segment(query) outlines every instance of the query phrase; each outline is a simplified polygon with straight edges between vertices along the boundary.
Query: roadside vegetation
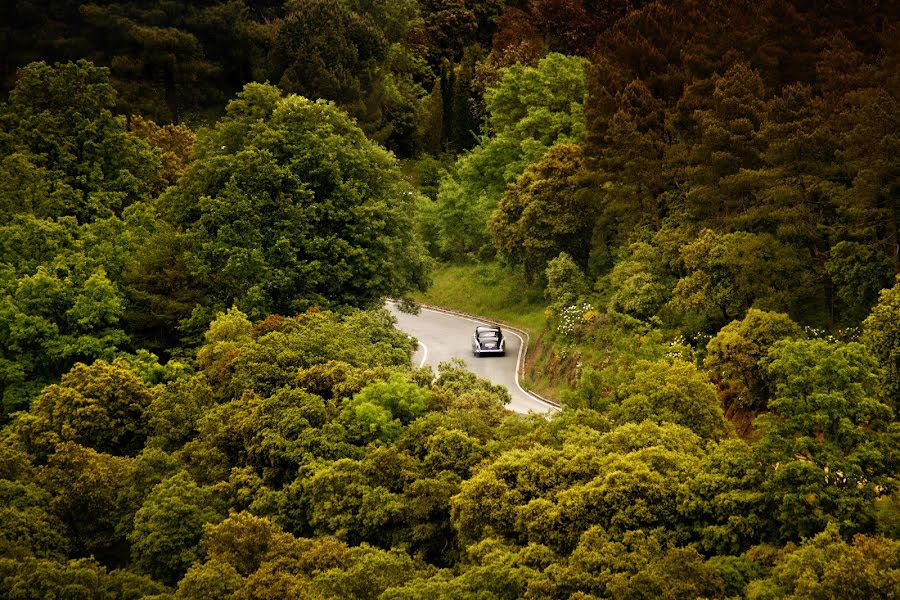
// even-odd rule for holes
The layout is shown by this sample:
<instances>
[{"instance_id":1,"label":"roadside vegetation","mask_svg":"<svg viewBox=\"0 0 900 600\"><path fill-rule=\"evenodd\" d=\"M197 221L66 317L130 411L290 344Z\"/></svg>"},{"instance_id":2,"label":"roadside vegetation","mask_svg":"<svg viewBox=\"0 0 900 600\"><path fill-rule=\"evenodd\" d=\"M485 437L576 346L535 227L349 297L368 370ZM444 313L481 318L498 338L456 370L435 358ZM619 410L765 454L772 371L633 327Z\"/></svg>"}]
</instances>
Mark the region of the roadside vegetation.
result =
<instances>
[{"instance_id":1,"label":"roadside vegetation","mask_svg":"<svg viewBox=\"0 0 900 600\"><path fill-rule=\"evenodd\" d=\"M488 315L499 322L503 322L524 330L532 336L540 334L546 326L545 303L542 291L526 284L523 277L495 262L453 265L439 265L432 273L432 283L426 291L412 293L411 298L419 302L479 315Z\"/></svg>"}]
</instances>

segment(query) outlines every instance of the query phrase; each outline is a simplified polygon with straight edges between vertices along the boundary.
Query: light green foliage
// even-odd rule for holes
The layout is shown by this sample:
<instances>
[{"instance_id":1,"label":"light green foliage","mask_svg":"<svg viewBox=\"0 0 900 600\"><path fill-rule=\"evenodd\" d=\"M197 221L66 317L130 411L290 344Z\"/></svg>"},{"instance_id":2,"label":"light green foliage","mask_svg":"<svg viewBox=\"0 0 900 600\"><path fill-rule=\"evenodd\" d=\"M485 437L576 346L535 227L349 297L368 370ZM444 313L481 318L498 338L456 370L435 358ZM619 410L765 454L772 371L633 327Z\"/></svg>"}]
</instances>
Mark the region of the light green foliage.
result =
<instances>
[{"instance_id":1,"label":"light green foliage","mask_svg":"<svg viewBox=\"0 0 900 600\"><path fill-rule=\"evenodd\" d=\"M746 589L746 598L754 600L765 600L777 598L788 598L794 600L824 598L890 598L900 586L900 541L858 534L850 543L842 539L836 526L831 525L822 532L798 546L788 546L775 556L775 563L769 575L761 580L751 582Z\"/></svg>"},{"instance_id":2,"label":"light green foliage","mask_svg":"<svg viewBox=\"0 0 900 600\"><path fill-rule=\"evenodd\" d=\"M50 66L44 63L32 63L19 71L17 80L7 102L0 107L0 123L5 134L0 151L0 221L5 221L23 211L46 219L67 215L76 216L82 223L122 212L132 202L149 196L160 162L146 143L127 134L124 118L112 114L117 94L110 84L108 71L83 60L78 62Z\"/></svg>"},{"instance_id":3,"label":"light green foliage","mask_svg":"<svg viewBox=\"0 0 900 600\"><path fill-rule=\"evenodd\" d=\"M206 411L196 422L197 439L184 448L184 452L192 452L220 459L225 464L217 465L216 473L206 473L202 457L198 455L195 467L200 475L215 479L214 474L226 478L231 468L252 467L265 482L280 486L297 475L297 471L317 459L334 459L357 454L347 440L343 428L329 425L328 412L322 399L299 390L286 389L266 398L248 392L238 400L216 406Z\"/></svg>"},{"instance_id":4,"label":"light green foliage","mask_svg":"<svg viewBox=\"0 0 900 600\"><path fill-rule=\"evenodd\" d=\"M184 260L206 297L201 311L194 316L201 322L210 308L235 305L256 320L273 313L290 315L314 306L371 307L388 295L400 295L426 284L426 261L412 226L413 194L406 194L395 158L363 136L358 127L344 114L324 102L314 103L297 96L281 97L276 87L251 83L229 106L227 116L198 140L199 153L186 174L161 200L168 217L184 229L191 248Z\"/></svg>"},{"instance_id":5,"label":"light green foliage","mask_svg":"<svg viewBox=\"0 0 900 600\"><path fill-rule=\"evenodd\" d=\"M5 412L27 407L27 402L46 384L54 381L77 362L93 362L97 358L112 361L131 341L128 297L120 283L127 264L134 260L141 242L155 227L146 204L138 203L126 209L123 218L109 217L79 226L74 218L42 219L29 215L16 215L0 229L0 362L0 388L4 396Z\"/></svg>"},{"instance_id":6,"label":"light green foliage","mask_svg":"<svg viewBox=\"0 0 900 600\"><path fill-rule=\"evenodd\" d=\"M577 303L588 292L587 281L582 271L567 253L561 252L558 256L548 262L545 274L547 284L544 290L545 296L550 302L552 307L557 311L563 308Z\"/></svg>"},{"instance_id":7,"label":"light green foliage","mask_svg":"<svg viewBox=\"0 0 900 600\"><path fill-rule=\"evenodd\" d=\"M407 380L399 374L395 374L387 381L368 385L342 405L342 416L347 422L348 432L353 437L364 443L375 440L390 441L400 434L402 426L408 424L426 412L426 398L425 391L414 383Z\"/></svg>"},{"instance_id":8,"label":"light green foliage","mask_svg":"<svg viewBox=\"0 0 900 600\"><path fill-rule=\"evenodd\" d=\"M900 277L892 288L881 292L878 303L863 323L865 345L878 361L880 369L879 382L879 392L882 400L896 409L900 395Z\"/></svg>"},{"instance_id":9,"label":"light green foliage","mask_svg":"<svg viewBox=\"0 0 900 600\"><path fill-rule=\"evenodd\" d=\"M68 550L69 542L66 538L64 525L51 511L52 498L49 492L36 483L23 478L17 481L8 474L3 474L0 484L0 556L4 559L21 560L30 556L41 558L59 559L65 556Z\"/></svg>"},{"instance_id":10,"label":"light green foliage","mask_svg":"<svg viewBox=\"0 0 900 600\"><path fill-rule=\"evenodd\" d=\"M754 421L762 437L756 448L760 457L769 468L764 489L775 496L781 535L789 539L812 535L829 522L837 522L845 532L864 530L873 525L873 500L885 486L892 487L897 472L896 453L889 449L893 440L888 427L894 416L889 407L874 398L874 362L861 343L831 343L821 340L782 340L773 346L764 363L774 394L768 405L769 412Z\"/></svg>"},{"instance_id":11,"label":"light green foliage","mask_svg":"<svg viewBox=\"0 0 900 600\"><path fill-rule=\"evenodd\" d=\"M349 598L358 598L362 600L377 600L386 589L432 574L433 569L429 568L402 551L396 550L384 550L363 545L349 551L348 565L344 568L331 568L315 576L315 586L323 591L326 597Z\"/></svg>"},{"instance_id":12,"label":"light green foliage","mask_svg":"<svg viewBox=\"0 0 900 600\"><path fill-rule=\"evenodd\" d=\"M617 262L609 277L613 292L609 302L609 310L623 313L641 319L647 319L657 313L670 297L671 291L665 282L667 279L661 266L662 259L660 250L644 242L637 242L629 246L629 256Z\"/></svg>"},{"instance_id":13,"label":"light green foliage","mask_svg":"<svg viewBox=\"0 0 900 600\"><path fill-rule=\"evenodd\" d=\"M546 593L552 597L672 598L701 597L721 597L723 585L722 580L694 549L669 548L656 536L640 531L630 531L621 536L611 536L603 528L595 526L586 531L567 560L549 567ZM572 596L577 593L588 594L592 596Z\"/></svg>"},{"instance_id":14,"label":"light green foliage","mask_svg":"<svg viewBox=\"0 0 900 600\"><path fill-rule=\"evenodd\" d=\"M741 407L754 411L759 411L765 408L771 393L759 361L765 357L773 344L782 339L802 337L802 329L785 314L750 309L741 321L733 321L724 327L707 344L704 367L729 385L732 393L736 394L738 403Z\"/></svg>"},{"instance_id":15,"label":"light green foliage","mask_svg":"<svg viewBox=\"0 0 900 600\"><path fill-rule=\"evenodd\" d=\"M358 461L343 459L316 469L312 476L302 482L305 499L310 506L309 523L318 534L331 534L352 544L367 541L390 547L396 542L399 531L404 525L407 508L406 489L416 478L416 464L409 455L388 450L374 450L366 459Z\"/></svg>"},{"instance_id":16,"label":"light green foliage","mask_svg":"<svg viewBox=\"0 0 900 600\"><path fill-rule=\"evenodd\" d=\"M270 393L285 385L292 384L299 369L333 360L341 361L354 366L408 366L413 344L407 335L394 328L392 318L383 308L370 312L356 311L344 317L328 312L308 312L289 319L274 319L262 323L256 333L255 339L243 345L238 355L233 360L235 383L242 388L252 388L262 393Z\"/></svg>"},{"instance_id":17,"label":"light green foliage","mask_svg":"<svg viewBox=\"0 0 900 600\"><path fill-rule=\"evenodd\" d=\"M555 557L546 547L532 544L522 548L491 538L467 548L467 558L470 564L459 576L452 578L448 572L440 572L428 580L411 582L401 588L390 589L383 597L395 600L408 600L425 597L449 600L453 598L498 599L511 599L527 597L527 590L541 579L541 572Z\"/></svg>"},{"instance_id":18,"label":"light green foliage","mask_svg":"<svg viewBox=\"0 0 900 600\"><path fill-rule=\"evenodd\" d=\"M0 385L4 390L4 413L24 407L31 394L77 361L91 361L98 358L109 360L114 358L119 347L127 343L129 338L119 325L124 309L124 302L121 294L102 268L91 270L76 264L64 263L51 270L42 266L33 273L12 281L0 288L0 320L4 325L0 331Z\"/></svg>"},{"instance_id":19,"label":"light green foliage","mask_svg":"<svg viewBox=\"0 0 900 600\"><path fill-rule=\"evenodd\" d=\"M677 490L684 480L693 475L703 454L698 436L686 429L672 424L658 425L646 423L624 425L608 433L586 432L558 450L543 446L505 452L462 484L461 492L451 503L453 521L463 543L472 543L492 534L513 542L537 542L560 552L569 552L576 546L580 536L592 526L598 525L617 535L632 529L676 528L677 522L675 511Z\"/></svg>"},{"instance_id":20,"label":"light green foliage","mask_svg":"<svg viewBox=\"0 0 900 600\"><path fill-rule=\"evenodd\" d=\"M199 544L204 524L221 520L222 516L210 492L197 486L187 473L182 472L165 480L154 487L134 517L134 529L129 535L134 564L144 572L159 580L171 585L177 582L200 556Z\"/></svg>"},{"instance_id":21,"label":"light green foliage","mask_svg":"<svg viewBox=\"0 0 900 600\"><path fill-rule=\"evenodd\" d=\"M485 94L486 110L485 135L480 144L457 161L452 174L442 180L439 192L437 214L441 252L448 257L460 258L469 253L482 251L487 244L485 225L489 216L499 202L507 184L514 182L528 165L536 162L555 144L576 144L582 141L585 127L583 109L586 93L585 59L551 53L535 67L516 65L505 71L499 83Z\"/></svg>"},{"instance_id":22,"label":"light green foliage","mask_svg":"<svg viewBox=\"0 0 900 600\"><path fill-rule=\"evenodd\" d=\"M425 467L438 474L444 470L458 474L461 478L467 478L473 470L488 454L487 450L480 440L459 429L447 429L440 427L425 440L424 447L425 455L423 461Z\"/></svg>"},{"instance_id":23,"label":"light green foliage","mask_svg":"<svg viewBox=\"0 0 900 600\"><path fill-rule=\"evenodd\" d=\"M179 600L216 600L230 596L242 587L244 580L231 564L213 559L203 563L193 563L179 583L175 597Z\"/></svg>"},{"instance_id":24,"label":"light green foliage","mask_svg":"<svg viewBox=\"0 0 900 600\"><path fill-rule=\"evenodd\" d=\"M729 426L723 415L714 387L705 374L690 363L677 360L671 363L642 361L637 363L633 380L619 387L615 393L618 403L612 406L609 412L610 419L614 422L630 422L639 423L645 420L650 420L658 423L669 422L687 427L703 438L718 439L729 433Z\"/></svg>"},{"instance_id":25,"label":"light green foliage","mask_svg":"<svg viewBox=\"0 0 900 600\"><path fill-rule=\"evenodd\" d=\"M543 273L551 259L562 252L568 254L582 270L586 268L597 212L596 203L588 191L582 169L584 159L581 146L569 144L556 144L540 160L526 167L524 171L506 190L488 222L488 228L494 245L503 259L514 265L523 265L526 279L533 281Z\"/></svg>"},{"instance_id":26,"label":"light green foliage","mask_svg":"<svg viewBox=\"0 0 900 600\"><path fill-rule=\"evenodd\" d=\"M475 408L484 413L483 417L490 416L495 425L502 416L503 406L511 401L509 392L504 386L493 384L486 379L480 378L466 369L464 363L459 359L454 359L449 362L439 364L438 371L438 376L433 385L431 402L437 401L445 408L458 409Z\"/></svg>"}]
</instances>

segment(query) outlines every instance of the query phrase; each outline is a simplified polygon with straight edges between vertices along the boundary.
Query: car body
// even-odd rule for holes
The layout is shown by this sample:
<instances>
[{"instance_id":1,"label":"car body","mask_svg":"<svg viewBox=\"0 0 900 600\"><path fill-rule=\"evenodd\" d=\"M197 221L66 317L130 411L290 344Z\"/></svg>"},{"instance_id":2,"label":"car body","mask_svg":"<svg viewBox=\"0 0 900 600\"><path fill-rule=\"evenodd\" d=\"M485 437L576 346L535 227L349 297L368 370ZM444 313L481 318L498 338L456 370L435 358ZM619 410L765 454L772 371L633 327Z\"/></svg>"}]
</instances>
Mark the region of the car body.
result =
<instances>
[{"instance_id":1,"label":"car body","mask_svg":"<svg viewBox=\"0 0 900 600\"><path fill-rule=\"evenodd\" d=\"M477 326L472 338L472 346L473 354L477 357L485 355L499 355L501 356L505 354L505 341L500 327L494 326Z\"/></svg>"}]
</instances>

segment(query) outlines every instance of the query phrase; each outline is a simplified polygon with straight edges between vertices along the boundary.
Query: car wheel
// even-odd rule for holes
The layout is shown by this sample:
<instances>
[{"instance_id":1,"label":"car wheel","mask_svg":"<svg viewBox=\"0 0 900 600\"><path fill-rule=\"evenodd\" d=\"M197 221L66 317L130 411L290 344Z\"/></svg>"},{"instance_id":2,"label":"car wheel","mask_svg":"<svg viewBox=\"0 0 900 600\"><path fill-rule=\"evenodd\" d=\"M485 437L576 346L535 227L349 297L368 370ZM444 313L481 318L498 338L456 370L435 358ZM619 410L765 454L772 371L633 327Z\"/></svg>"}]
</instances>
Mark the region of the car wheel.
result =
<instances>
[{"instance_id":1,"label":"car wheel","mask_svg":"<svg viewBox=\"0 0 900 600\"><path fill-rule=\"evenodd\" d=\"M474 357L479 358L480 358L481 355L479 351L475 350L473 353Z\"/></svg>"}]
</instances>

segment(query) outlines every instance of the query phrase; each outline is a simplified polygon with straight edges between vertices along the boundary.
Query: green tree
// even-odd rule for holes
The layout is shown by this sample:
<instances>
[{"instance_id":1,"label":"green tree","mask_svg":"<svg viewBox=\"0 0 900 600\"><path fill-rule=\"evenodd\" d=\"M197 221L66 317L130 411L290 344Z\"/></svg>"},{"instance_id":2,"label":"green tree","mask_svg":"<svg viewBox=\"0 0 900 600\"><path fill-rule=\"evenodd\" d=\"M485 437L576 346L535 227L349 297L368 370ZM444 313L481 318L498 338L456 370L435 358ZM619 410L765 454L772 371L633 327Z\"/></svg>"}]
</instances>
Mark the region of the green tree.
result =
<instances>
[{"instance_id":1,"label":"green tree","mask_svg":"<svg viewBox=\"0 0 900 600\"><path fill-rule=\"evenodd\" d=\"M236 305L256 319L272 313L293 314L312 306L372 306L388 295L398 295L426 285L426 264L412 226L412 194L405 194L395 159L369 141L347 116L325 103L314 103L297 96L281 98L277 88L253 83L229 105L227 116L198 143L199 153L188 172L162 201L169 218L184 229L191 246L186 258L190 271L206 294L205 309L196 314L201 321L209 319L209 308Z\"/></svg>"},{"instance_id":2,"label":"green tree","mask_svg":"<svg viewBox=\"0 0 900 600\"><path fill-rule=\"evenodd\" d=\"M52 262L53 268L41 266L33 273L0 281L0 386L3 390L3 414L24 408L33 396L78 361L92 362L97 359L112 360L130 338L121 328L120 321L124 311L124 300L121 293L102 267L94 268L78 254Z\"/></svg>"},{"instance_id":3,"label":"green tree","mask_svg":"<svg viewBox=\"0 0 900 600\"><path fill-rule=\"evenodd\" d=\"M597 212L596 204L587 192L582 172L583 160L581 146L556 144L539 161L529 166L507 189L487 224L494 245L505 260L515 265L522 265L527 279L532 281L540 277L551 259L563 252L570 256L582 270L586 269Z\"/></svg>"},{"instance_id":4,"label":"green tree","mask_svg":"<svg viewBox=\"0 0 900 600\"><path fill-rule=\"evenodd\" d=\"M738 405L753 412L765 409L772 391L768 387L761 360L766 357L770 348L781 339L802 337L802 329L785 314L763 311L751 308L741 321L733 321L724 327L707 344L704 367L728 385L728 396L734 394Z\"/></svg>"},{"instance_id":5,"label":"green tree","mask_svg":"<svg viewBox=\"0 0 900 600\"><path fill-rule=\"evenodd\" d=\"M874 361L860 343L832 343L822 340L783 340L775 343L764 362L765 373L774 392L766 413L755 420L761 438L756 447L761 463L768 466L763 489L776 500L775 514L782 539L794 540L819 532L828 522L835 522L847 533L872 529L874 522L874 500L883 488L892 489L897 469L897 456L890 449L892 437L887 428L893 419L891 408L875 399Z\"/></svg>"},{"instance_id":6,"label":"green tree","mask_svg":"<svg viewBox=\"0 0 900 600\"><path fill-rule=\"evenodd\" d=\"M99 600L139 600L146 597L162 597L166 590L165 586L147 577L138 575L126 570L115 570L109 571L94 558L81 558L62 561L30 558L22 561L6 562L0 567L3 576L0 580L0 592L4 597L28 600L37 600L50 597L61 598L93 598Z\"/></svg>"},{"instance_id":7,"label":"green tree","mask_svg":"<svg viewBox=\"0 0 900 600\"><path fill-rule=\"evenodd\" d=\"M200 556L199 544L203 531L203 524L220 521L222 516L210 492L197 486L187 473L181 472L155 485L134 517L134 529L129 535L133 564L144 572L172 586L183 577L187 570Z\"/></svg>"},{"instance_id":8,"label":"green tree","mask_svg":"<svg viewBox=\"0 0 900 600\"><path fill-rule=\"evenodd\" d=\"M72 551L81 555L90 554L107 563L119 566L123 565L128 552L127 537L136 508L127 494L135 483L136 464L134 459L109 455L69 442L57 446L53 455L49 457L46 468L41 473L41 484L53 497L52 505L53 513L64 523L67 536L72 542Z\"/></svg>"},{"instance_id":9,"label":"green tree","mask_svg":"<svg viewBox=\"0 0 900 600\"><path fill-rule=\"evenodd\" d=\"M607 597L627 599L653 597L665 598L704 597L722 597L723 581L694 549L668 547L659 537L640 531L631 531L619 536L612 536L600 527L592 527L584 533L574 551L564 561L550 566L546 593L552 597Z\"/></svg>"},{"instance_id":10,"label":"green tree","mask_svg":"<svg viewBox=\"0 0 900 600\"><path fill-rule=\"evenodd\" d=\"M145 411L154 396L140 377L120 359L111 364L99 360L89 366L80 363L62 377L60 384L47 387L35 400L29 413L21 413L13 426L32 454L39 457L46 457L58 443L73 442L108 454L134 456L143 448L146 437Z\"/></svg>"},{"instance_id":11,"label":"green tree","mask_svg":"<svg viewBox=\"0 0 900 600\"><path fill-rule=\"evenodd\" d=\"M390 441L400 434L402 426L409 423L423 414L427 410L425 391L414 383L407 380L399 374L395 374L388 381L369 384L342 405L342 416L347 421L348 433L364 443L375 440Z\"/></svg>"},{"instance_id":12,"label":"green tree","mask_svg":"<svg viewBox=\"0 0 900 600\"><path fill-rule=\"evenodd\" d=\"M809 599L818 598L866 598L889 597L900 587L900 541L879 537L858 535L849 543L842 538L836 526L830 525L825 530L797 546L789 545L775 555L775 562L769 575L761 580L751 582L746 589L746 597L753 600L761 600L771 598Z\"/></svg>"},{"instance_id":13,"label":"green tree","mask_svg":"<svg viewBox=\"0 0 900 600\"><path fill-rule=\"evenodd\" d=\"M764 483L767 473L760 465L758 456L751 445L742 439L727 439L710 448L699 469L697 476L686 482L679 491L679 513L692 530L701 550L706 553L720 555L736 555L759 543L770 542L777 543L777 528L775 509L779 498L766 492Z\"/></svg>"},{"instance_id":14,"label":"green tree","mask_svg":"<svg viewBox=\"0 0 900 600\"><path fill-rule=\"evenodd\" d=\"M863 323L864 334L863 339L868 349L875 357L880 368L879 381L879 391L881 400L897 409L897 400L900 396L900 277L892 288L883 290L880 294L878 303Z\"/></svg>"},{"instance_id":15,"label":"green tree","mask_svg":"<svg viewBox=\"0 0 900 600\"><path fill-rule=\"evenodd\" d=\"M724 416L713 386L704 372L698 370L693 364L677 360L672 363L641 361L636 364L634 379L617 388L615 395L618 403L610 408L610 418L614 423L627 422L640 423L646 419L659 423L668 422L684 426L705 439L719 439L727 434L730 428Z\"/></svg>"},{"instance_id":16,"label":"green tree","mask_svg":"<svg viewBox=\"0 0 900 600\"><path fill-rule=\"evenodd\" d=\"M868 245L847 241L841 241L831 247L826 267L829 275L836 288L836 295L843 305L842 314L851 322L858 322L865 318L876 303L880 292L890 280L893 270L889 257Z\"/></svg>"},{"instance_id":17,"label":"green tree","mask_svg":"<svg viewBox=\"0 0 900 600\"><path fill-rule=\"evenodd\" d=\"M680 254L688 273L677 282L668 306L684 316L694 315L714 324L726 322L739 317L750 308L774 311L792 311L808 291L810 275L792 249L769 235L740 232L721 234L705 228L695 240L682 248Z\"/></svg>"},{"instance_id":18,"label":"green tree","mask_svg":"<svg viewBox=\"0 0 900 600\"><path fill-rule=\"evenodd\" d=\"M118 86L125 92L128 112L149 114L178 124L186 102L183 96L190 96L195 90L191 88L204 80L217 68L206 59L202 44L193 33L187 30L184 16L191 13L188 3L165 11L158 8L117 3L113 4L88 4L81 6L80 11L85 29L109 46L97 49L97 61L110 64L111 72L118 77Z\"/></svg>"},{"instance_id":19,"label":"green tree","mask_svg":"<svg viewBox=\"0 0 900 600\"><path fill-rule=\"evenodd\" d=\"M625 424L607 433L586 430L558 449L540 445L508 451L476 471L472 478L462 483L460 494L451 500L451 516L462 543L467 545L493 536L515 543L538 542L560 553L569 553L576 547L579 539L591 526L599 525L615 536L633 529L655 530L674 529L680 524L675 510L678 490L685 479L693 476L703 453L700 438L688 429L674 424L659 425L646 421L640 424Z\"/></svg>"},{"instance_id":20,"label":"green tree","mask_svg":"<svg viewBox=\"0 0 900 600\"><path fill-rule=\"evenodd\" d=\"M76 216L82 223L121 212L131 203L148 197L154 188L160 166L159 160L144 141L127 134L124 118L113 115L116 93L109 81L109 71L82 60L77 63L58 64L32 63L19 71L16 86L0 109L0 124L4 133L0 138L0 217L4 223L16 213L27 212L43 217Z\"/></svg>"},{"instance_id":21,"label":"green tree","mask_svg":"<svg viewBox=\"0 0 900 600\"><path fill-rule=\"evenodd\" d=\"M348 1L328 2L320 0L298 0L290 4L287 16L279 28L269 60L271 78L283 90L315 100L321 98L348 105L358 102L372 89L378 74L378 68L387 55L387 41L384 34L370 18L354 11Z\"/></svg>"},{"instance_id":22,"label":"green tree","mask_svg":"<svg viewBox=\"0 0 900 600\"><path fill-rule=\"evenodd\" d=\"M662 262L661 250L645 242L635 242L628 247L629 255L616 263L609 276L610 283L614 291L609 302L609 309L641 319L648 319L659 311L671 295L671 287L665 284L670 279Z\"/></svg>"},{"instance_id":23,"label":"green tree","mask_svg":"<svg viewBox=\"0 0 900 600\"><path fill-rule=\"evenodd\" d=\"M583 272L567 253L561 252L560 254L548 262L544 273L547 283L545 289L545 296L550 302L552 308L557 311L577 303L588 292L588 282Z\"/></svg>"},{"instance_id":24,"label":"green tree","mask_svg":"<svg viewBox=\"0 0 900 600\"><path fill-rule=\"evenodd\" d=\"M735 63L722 75L714 75L710 80L697 83L687 90L680 101L690 113L691 125L696 128L693 136L686 137L684 142L671 148L667 160L678 168L690 186L684 194L684 205L679 215L687 220L708 224L725 222L732 214L741 212L751 205L752 198L742 176L742 169L753 169L761 166L761 150L757 135L764 118L765 85L759 73L747 63ZM692 110L691 102L700 102L699 110Z\"/></svg>"},{"instance_id":25,"label":"green tree","mask_svg":"<svg viewBox=\"0 0 900 600\"><path fill-rule=\"evenodd\" d=\"M540 62L537 67L513 66L506 70L498 85L485 94L488 115L484 125L485 135L478 146L458 159L451 175L442 180L438 196L437 218L441 236L440 245L443 255L461 259L466 253L481 252L487 239L474 233L484 234L490 213L497 207L507 185L515 181L528 165L536 162L555 144L576 144L582 141L584 130L583 106L586 93L585 61L580 58L551 54Z\"/></svg>"}]
</instances>

